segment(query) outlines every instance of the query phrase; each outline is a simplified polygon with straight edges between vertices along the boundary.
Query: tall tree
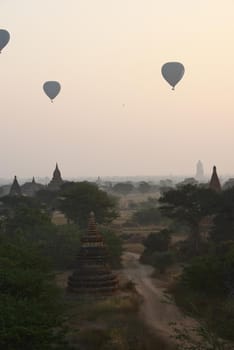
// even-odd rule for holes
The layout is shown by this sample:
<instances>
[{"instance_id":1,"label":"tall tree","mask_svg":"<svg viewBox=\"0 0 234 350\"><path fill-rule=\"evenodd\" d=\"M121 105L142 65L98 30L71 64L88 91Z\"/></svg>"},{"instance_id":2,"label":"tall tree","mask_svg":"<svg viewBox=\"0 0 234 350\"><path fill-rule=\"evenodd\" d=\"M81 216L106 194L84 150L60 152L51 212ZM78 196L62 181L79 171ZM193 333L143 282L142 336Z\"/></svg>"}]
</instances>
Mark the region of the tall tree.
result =
<instances>
[{"instance_id":1,"label":"tall tree","mask_svg":"<svg viewBox=\"0 0 234 350\"><path fill-rule=\"evenodd\" d=\"M143 181L139 183L138 187L138 191L142 193L148 193L150 191L151 187L149 183L144 181Z\"/></svg>"},{"instance_id":2,"label":"tall tree","mask_svg":"<svg viewBox=\"0 0 234 350\"><path fill-rule=\"evenodd\" d=\"M193 244L194 252L198 252L201 240L200 231L200 224L202 219L207 216L212 215L216 213L219 196L216 192L210 189L197 187L192 185L187 185L177 189L168 191L164 195L160 200L161 205L161 209L164 214L169 217L187 225L190 229L191 234L190 239Z\"/></svg>"},{"instance_id":3,"label":"tall tree","mask_svg":"<svg viewBox=\"0 0 234 350\"><path fill-rule=\"evenodd\" d=\"M217 243L224 241L234 241L234 188L231 188L224 191L220 194L220 198L218 211L216 217L214 218L212 231L211 232L211 239L212 239Z\"/></svg>"},{"instance_id":4,"label":"tall tree","mask_svg":"<svg viewBox=\"0 0 234 350\"><path fill-rule=\"evenodd\" d=\"M126 195L130 193L134 190L134 188L133 184L126 182L127 183L122 182L124 183L118 183L114 185L112 189L113 189L114 192L121 194Z\"/></svg>"},{"instance_id":5,"label":"tall tree","mask_svg":"<svg viewBox=\"0 0 234 350\"><path fill-rule=\"evenodd\" d=\"M68 186L62 187L60 201L60 210L65 214L67 218L78 224L82 228L86 227L88 220L89 215L91 211L95 212L95 215L98 223L103 223L112 221L113 219L117 217L116 206L116 202L115 198L110 196L105 192L99 189L97 185L85 181L71 184Z\"/></svg>"},{"instance_id":6,"label":"tall tree","mask_svg":"<svg viewBox=\"0 0 234 350\"><path fill-rule=\"evenodd\" d=\"M61 349L60 345L66 349L62 333L63 313L63 303L53 279L50 269L45 259L35 247L25 240L20 239L14 239L0 236L0 348L8 350L29 350L33 349L38 350Z\"/></svg>"}]
</instances>

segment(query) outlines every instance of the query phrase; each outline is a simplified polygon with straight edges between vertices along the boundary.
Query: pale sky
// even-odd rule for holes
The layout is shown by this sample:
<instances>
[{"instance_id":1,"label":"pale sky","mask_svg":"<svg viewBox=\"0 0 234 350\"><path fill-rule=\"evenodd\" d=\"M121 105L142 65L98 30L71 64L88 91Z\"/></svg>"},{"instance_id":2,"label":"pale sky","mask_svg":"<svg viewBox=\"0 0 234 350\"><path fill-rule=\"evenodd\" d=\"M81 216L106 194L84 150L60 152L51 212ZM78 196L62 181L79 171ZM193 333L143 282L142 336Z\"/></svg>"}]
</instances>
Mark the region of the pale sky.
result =
<instances>
[{"instance_id":1,"label":"pale sky","mask_svg":"<svg viewBox=\"0 0 234 350\"><path fill-rule=\"evenodd\" d=\"M20 177L41 176L50 175L57 160L64 177L89 176L186 174L195 172L195 165L199 158L203 161L207 174L215 163L220 174L234 173L234 0L34 0L0 0L0 28L10 31L11 40L0 56L0 114L1 118L0 151L0 177L11 177L16 174ZM173 92L161 75L161 66L167 61L180 61L185 67L185 75ZM52 105L43 92L42 85L46 80L58 80L63 88Z\"/></svg>"}]
</instances>

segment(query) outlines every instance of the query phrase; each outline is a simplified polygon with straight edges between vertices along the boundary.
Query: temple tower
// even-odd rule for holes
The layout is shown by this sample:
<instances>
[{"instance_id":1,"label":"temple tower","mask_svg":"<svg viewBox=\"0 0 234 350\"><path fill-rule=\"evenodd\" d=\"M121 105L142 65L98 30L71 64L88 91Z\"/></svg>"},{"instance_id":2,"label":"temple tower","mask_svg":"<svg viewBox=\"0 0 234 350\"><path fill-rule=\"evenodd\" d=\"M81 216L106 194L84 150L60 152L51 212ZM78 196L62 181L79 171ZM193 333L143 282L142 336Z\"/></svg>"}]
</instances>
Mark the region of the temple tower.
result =
<instances>
[{"instance_id":1,"label":"temple tower","mask_svg":"<svg viewBox=\"0 0 234 350\"><path fill-rule=\"evenodd\" d=\"M118 288L118 281L116 276L112 272L108 262L108 251L101 234L97 230L94 213L91 213L89 220L87 233L81 238L81 247L77 259L77 268L68 279L68 291L77 293L78 294L99 294L97 295L111 294Z\"/></svg>"},{"instance_id":2,"label":"temple tower","mask_svg":"<svg viewBox=\"0 0 234 350\"><path fill-rule=\"evenodd\" d=\"M34 177L33 177L31 182L27 182L22 185L21 187L21 191L23 195L31 197L35 196L36 192L37 192L43 189L44 187L44 186L36 182Z\"/></svg>"},{"instance_id":3,"label":"temple tower","mask_svg":"<svg viewBox=\"0 0 234 350\"><path fill-rule=\"evenodd\" d=\"M57 162L56 165L55 169L53 173L53 177L49 184L48 183L48 188L53 191L59 190L64 181L63 180L61 176L61 173L58 167L58 166Z\"/></svg>"},{"instance_id":4,"label":"temple tower","mask_svg":"<svg viewBox=\"0 0 234 350\"><path fill-rule=\"evenodd\" d=\"M17 180L17 177L15 176L11 187L10 189L9 196L22 196L22 194L20 186Z\"/></svg>"},{"instance_id":5,"label":"temple tower","mask_svg":"<svg viewBox=\"0 0 234 350\"><path fill-rule=\"evenodd\" d=\"M209 188L217 192L221 192L221 185L217 174L216 167L215 165L213 168L213 171L209 185Z\"/></svg>"},{"instance_id":6,"label":"temple tower","mask_svg":"<svg viewBox=\"0 0 234 350\"><path fill-rule=\"evenodd\" d=\"M204 179L204 170L202 162L199 160L196 167L196 177L195 175L196 180L201 181L205 180Z\"/></svg>"}]
</instances>

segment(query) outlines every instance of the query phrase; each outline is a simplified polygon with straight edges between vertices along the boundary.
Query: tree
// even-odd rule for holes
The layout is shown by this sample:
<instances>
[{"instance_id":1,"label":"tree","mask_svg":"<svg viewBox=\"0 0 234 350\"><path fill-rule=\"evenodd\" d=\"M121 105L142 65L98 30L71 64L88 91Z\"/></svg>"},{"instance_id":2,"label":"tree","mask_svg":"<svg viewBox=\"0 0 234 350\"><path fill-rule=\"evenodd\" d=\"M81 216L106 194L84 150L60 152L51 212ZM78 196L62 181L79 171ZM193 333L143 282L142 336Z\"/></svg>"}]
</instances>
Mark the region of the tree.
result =
<instances>
[{"instance_id":1,"label":"tree","mask_svg":"<svg viewBox=\"0 0 234 350\"><path fill-rule=\"evenodd\" d=\"M36 237L39 233L42 238L43 232L47 235L49 231L53 230L54 226L51 221L48 215L37 208L33 208L25 206L18 206L11 214L6 217L4 224L4 230L9 234L13 235L20 231L30 235L32 239Z\"/></svg>"},{"instance_id":2,"label":"tree","mask_svg":"<svg viewBox=\"0 0 234 350\"><path fill-rule=\"evenodd\" d=\"M114 192L119 193L125 195L126 195L130 193L134 190L134 188L133 184L127 182L125 183L118 183L114 185L112 189L113 189Z\"/></svg>"},{"instance_id":3,"label":"tree","mask_svg":"<svg viewBox=\"0 0 234 350\"><path fill-rule=\"evenodd\" d=\"M169 230L165 229L164 229L159 232L154 232L150 233L146 239L143 242L145 248L143 253L140 258L141 262L147 264L149 264L155 267L157 267L162 273L171 263L171 253L169 250L169 248L171 240L171 234Z\"/></svg>"},{"instance_id":4,"label":"tree","mask_svg":"<svg viewBox=\"0 0 234 350\"><path fill-rule=\"evenodd\" d=\"M116 207L116 203L115 198L110 196L105 192L99 189L97 185L86 182L78 182L61 189L60 200L59 206L61 211L65 214L67 218L78 224L81 228L85 228L87 225L88 219L90 212L94 212L98 223L110 222L117 217Z\"/></svg>"},{"instance_id":5,"label":"tree","mask_svg":"<svg viewBox=\"0 0 234 350\"><path fill-rule=\"evenodd\" d=\"M155 251L152 255L151 259L151 263L153 266L154 267L159 270L160 274L164 273L169 266L172 265L173 261L173 257L172 252L168 251L164 251L158 252L160 251Z\"/></svg>"},{"instance_id":6,"label":"tree","mask_svg":"<svg viewBox=\"0 0 234 350\"><path fill-rule=\"evenodd\" d=\"M139 183L138 187L138 191L142 193L146 193L150 191L151 187L149 183L144 181L143 181Z\"/></svg>"},{"instance_id":7,"label":"tree","mask_svg":"<svg viewBox=\"0 0 234 350\"><path fill-rule=\"evenodd\" d=\"M190 229L190 241L192 242L195 254L199 252L199 246L201 241L200 230L200 223L203 218L207 216L212 215L216 213L219 201L219 194L214 191L210 189L197 187L192 185L187 185L178 189L167 191L164 195L160 200L161 206L161 210L163 214L179 222L187 225Z\"/></svg>"},{"instance_id":8,"label":"tree","mask_svg":"<svg viewBox=\"0 0 234 350\"><path fill-rule=\"evenodd\" d=\"M168 250L170 244L171 238L171 234L169 230L165 229L164 229L157 233L150 233L143 243L146 249L151 252L157 251L158 252L163 252Z\"/></svg>"},{"instance_id":9,"label":"tree","mask_svg":"<svg viewBox=\"0 0 234 350\"><path fill-rule=\"evenodd\" d=\"M109 257L109 261L112 267L115 268L120 268L121 264L121 257L123 250L122 244L122 240L111 230L109 229L101 228L101 230L100 231L104 238L106 244L110 253Z\"/></svg>"},{"instance_id":10,"label":"tree","mask_svg":"<svg viewBox=\"0 0 234 350\"><path fill-rule=\"evenodd\" d=\"M150 208L144 208L135 212L132 216L132 220L135 222L136 222L141 225L147 225L158 224L162 219L162 215L159 209L160 208L152 207Z\"/></svg>"},{"instance_id":11,"label":"tree","mask_svg":"<svg viewBox=\"0 0 234 350\"><path fill-rule=\"evenodd\" d=\"M58 191L52 191L45 189L39 190L41 191L36 192L36 198L40 203L42 207L46 207L49 212L51 212L55 207L56 209L58 205L57 201L58 195Z\"/></svg>"},{"instance_id":12,"label":"tree","mask_svg":"<svg viewBox=\"0 0 234 350\"><path fill-rule=\"evenodd\" d=\"M81 234L77 225L67 225L57 226L52 223L50 217L39 209L26 207L19 207L10 215L6 217L2 224L2 237L4 233L5 240L9 237L13 239L20 238L33 245L38 247L38 249L43 257L49 258L50 262L55 269L65 269L70 268L74 265L77 252L79 250Z\"/></svg>"},{"instance_id":13,"label":"tree","mask_svg":"<svg viewBox=\"0 0 234 350\"><path fill-rule=\"evenodd\" d=\"M220 194L220 198L218 211L216 216L213 221L213 227L210 235L212 240L216 242L217 243L224 241L234 241L234 188L232 188L225 191L224 191Z\"/></svg>"},{"instance_id":14,"label":"tree","mask_svg":"<svg viewBox=\"0 0 234 350\"><path fill-rule=\"evenodd\" d=\"M63 303L58 290L54 283L50 269L44 258L37 249L28 242L20 238L3 237L0 241L0 348L8 350L32 350L30 349L41 350L58 349L59 345L65 344L63 337L62 325L63 323Z\"/></svg>"},{"instance_id":15,"label":"tree","mask_svg":"<svg viewBox=\"0 0 234 350\"><path fill-rule=\"evenodd\" d=\"M20 208L31 208L40 209L41 205L40 204L36 198L21 196L23 197L18 197L4 196L6 197L2 197L1 200L2 204L0 210L1 215L5 216L9 216L14 215L14 212Z\"/></svg>"}]
</instances>

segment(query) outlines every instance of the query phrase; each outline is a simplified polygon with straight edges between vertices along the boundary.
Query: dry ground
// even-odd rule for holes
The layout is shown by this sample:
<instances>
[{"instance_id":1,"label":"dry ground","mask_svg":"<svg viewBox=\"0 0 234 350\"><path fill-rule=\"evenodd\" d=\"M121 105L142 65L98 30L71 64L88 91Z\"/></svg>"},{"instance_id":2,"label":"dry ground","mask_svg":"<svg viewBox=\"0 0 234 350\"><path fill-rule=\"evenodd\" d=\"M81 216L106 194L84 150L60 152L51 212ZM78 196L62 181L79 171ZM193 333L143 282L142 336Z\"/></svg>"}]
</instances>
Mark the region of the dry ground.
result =
<instances>
[{"instance_id":1,"label":"dry ground","mask_svg":"<svg viewBox=\"0 0 234 350\"><path fill-rule=\"evenodd\" d=\"M71 271L60 273L57 274L57 283L64 292L65 301L67 305L67 320L66 324L69 330L69 334L68 338L69 342L75 349L94 350L102 349L121 350L127 350L131 349L142 350L150 350L154 349L161 350L172 350L174 347L164 339L157 332L153 331L144 323L139 314L139 308L142 302L142 298L136 291L134 285L130 283L123 271L118 271L120 286L119 292L112 296L99 298L89 297L85 297L70 295L65 292L67 283L67 279Z\"/></svg>"},{"instance_id":2,"label":"dry ground","mask_svg":"<svg viewBox=\"0 0 234 350\"><path fill-rule=\"evenodd\" d=\"M175 336L174 326L172 324L176 325L176 328L182 331L185 329L194 329L197 325L196 321L184 315L175 304L173 300L166 293L168 288L173 280L173 276L179 272L176 269L162 278L152 278L151 276L154 270L151 266L143 265L139 263L139 254L129 252L125 252L123 256L123 263L124 269L123 271L127 278L134 282L137 291L143 298L140 310L140 314L147 324L166 340L171 339L169 338Z\"/></svg>"}]
</instances>

